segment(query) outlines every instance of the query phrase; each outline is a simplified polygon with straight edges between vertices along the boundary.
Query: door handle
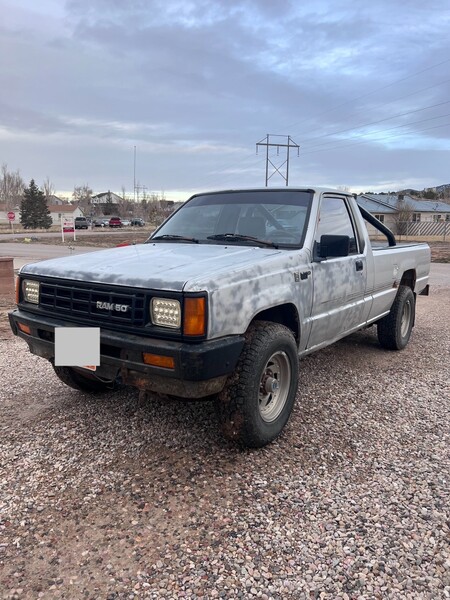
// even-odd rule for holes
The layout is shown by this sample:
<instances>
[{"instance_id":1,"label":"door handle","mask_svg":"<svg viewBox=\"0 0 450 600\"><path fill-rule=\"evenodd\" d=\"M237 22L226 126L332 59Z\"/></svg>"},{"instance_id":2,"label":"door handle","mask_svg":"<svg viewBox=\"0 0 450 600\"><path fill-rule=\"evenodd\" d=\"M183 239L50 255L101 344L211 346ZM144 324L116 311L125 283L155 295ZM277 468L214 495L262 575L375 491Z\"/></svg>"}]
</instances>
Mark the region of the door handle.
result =
<instances>
[{"instance_id":1,"label":"door handle","mask_svg":"<svg viewBox=\"0 0 450 600\"><path fill-rule=\"evenodd\" d=\"M355 263L356 271L362 271L363 269L363 261L361 260L356 260Z\"/></svg>"}]
</instances>

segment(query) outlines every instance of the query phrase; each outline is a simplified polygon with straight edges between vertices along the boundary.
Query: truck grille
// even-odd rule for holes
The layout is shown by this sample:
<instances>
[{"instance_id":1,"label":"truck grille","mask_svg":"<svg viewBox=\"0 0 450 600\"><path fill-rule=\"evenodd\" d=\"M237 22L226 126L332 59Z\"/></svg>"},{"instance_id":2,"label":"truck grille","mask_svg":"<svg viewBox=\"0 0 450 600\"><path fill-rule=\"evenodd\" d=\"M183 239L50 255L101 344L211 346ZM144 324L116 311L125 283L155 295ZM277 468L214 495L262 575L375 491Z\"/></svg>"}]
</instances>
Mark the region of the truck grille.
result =
<instances>
[{"instance_id":1,"label":"truck grille","mask_svg":"<svg viewBox=\"0 0 450 600\"><path fill-rule=\"evenodd\" d=\"M40 291L40 308L53 313L88 319L90 323L94 322L100 325L104 323L114 323L132 326L143 326L146 321L146 297L144 292L129 291L121 288L115 289L105 286L92 286L88 284L69 284L41 282Z\"/></svg>"}]
</instances>

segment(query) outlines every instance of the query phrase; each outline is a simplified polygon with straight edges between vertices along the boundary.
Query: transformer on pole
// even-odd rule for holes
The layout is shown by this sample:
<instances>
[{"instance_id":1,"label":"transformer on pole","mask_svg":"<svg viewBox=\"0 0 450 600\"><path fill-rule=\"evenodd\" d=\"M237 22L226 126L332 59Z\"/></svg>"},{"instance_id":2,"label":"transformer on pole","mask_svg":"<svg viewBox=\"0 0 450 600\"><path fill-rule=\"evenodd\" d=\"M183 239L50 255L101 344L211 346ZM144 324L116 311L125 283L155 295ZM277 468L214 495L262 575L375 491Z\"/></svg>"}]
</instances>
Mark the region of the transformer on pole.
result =
<instances>
[{"instance_id":1,"label":"transformer on pole","mask_svg":"<svg viewBox=\"0 0 450 600\"><path fill-rule=\"evenodd\" d=\"M266 146L266 158L265 181L265 186L268 187L268 182L275 173L277 173L284 179L286 187L288 186L289 176L289 170L290 148L297 148L297 156L299 156L299 152L300 146L294 142L290 136L274 134L267 134L266 137L256 144L256 152L258 155L258 146ZM286 158L283 163L278 166L276 166L269 156L269 147L277 147L277 156L280 156L280 148L286 148ZM273 167L273 171L269 176L269 164ZM283 138L283 141L272 141L274 138ZM284 174L280 171L285 166Z\"/></svg>"}]
</instances>

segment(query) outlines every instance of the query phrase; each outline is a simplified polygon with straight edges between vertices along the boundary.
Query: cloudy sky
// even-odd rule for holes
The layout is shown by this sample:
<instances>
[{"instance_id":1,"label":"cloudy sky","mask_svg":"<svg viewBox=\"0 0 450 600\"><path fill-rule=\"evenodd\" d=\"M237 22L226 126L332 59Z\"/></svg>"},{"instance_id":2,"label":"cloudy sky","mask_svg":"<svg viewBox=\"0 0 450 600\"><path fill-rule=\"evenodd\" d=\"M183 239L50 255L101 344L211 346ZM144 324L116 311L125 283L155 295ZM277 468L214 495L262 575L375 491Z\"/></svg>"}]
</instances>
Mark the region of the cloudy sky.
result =
<instances>
[{"instance_id":1,"label":"cloudy sky","mask_svg":"<svg viewBox=\"0 0 450 600\"><path fill-rule=\"evenodd\" d=\"M355 191L419 188L450 183L450 6L447 0L374 0L365 3L352 0L13 0L0 0L2 18L0 29L0 162L41 184L48 175L59 192L71 193L74 186L87 183L97 192L124 188L133 194L134 150L136 146L136 182L154 192L164 191L167 198L181 198L200 190L265 185L265 147L256 154L254 145L268 134L290 135L301 151L291 151L289 185L345 186ZM281 166L286 156L272 147L270 157L275 166ZM269 185L285 185L275 172Z\"/></svg>"}]
</instances>

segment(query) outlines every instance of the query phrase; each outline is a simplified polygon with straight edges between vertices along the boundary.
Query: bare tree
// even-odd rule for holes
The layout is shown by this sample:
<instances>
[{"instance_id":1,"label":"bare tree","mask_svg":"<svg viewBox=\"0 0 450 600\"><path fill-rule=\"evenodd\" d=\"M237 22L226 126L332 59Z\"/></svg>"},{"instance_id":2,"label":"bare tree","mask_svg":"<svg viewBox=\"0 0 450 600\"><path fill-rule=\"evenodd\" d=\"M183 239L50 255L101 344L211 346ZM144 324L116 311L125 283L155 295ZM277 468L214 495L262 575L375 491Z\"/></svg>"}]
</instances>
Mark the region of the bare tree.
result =
<instances>
[{"instance_id":1,"label":"bare tree","mask_svg":"<svg viewBox=\"0 0 450 600\"><path fill-rule=\"evenodd\" d=\"M78 204L83 211L84 212L89 208L91 204L92 190L87 183L80 186L75 186L72 195L73 198Z\"/></svg>"},{"instance_id":2,"label":"bare tree","mask_svg":"<svg viewBox=\"0 0 450 600\"><path fill-rule=\"evenodd\" d=\"M146 199L145 207L146 211L146 216L150 222L158 225L160 221L159 216L161 212L160 200L158 194L152 192ZM141 204L144 206L144 203Z\"/></svg>"},{"instance_id":3,"label":"bare tree","mask_svg":"<svg viewBox=\"0 0 450 600\"><path fill-rule=\"evenodd\" d=\"M145 205L141 201L141 206L145 215L152 224L159 225L174 211L175 206L173 201L166 200L164 192L160 194L152 193L148 198Z\"/></svg>"},{"instance_id":4,"label":"bare tree","mask_svg":"<svg viewBox=\"0 0 450 600\"><path fill-rule=\"evenodd\" d=\"M397 201L396 212L393 217L395 224L396 233L399 235L406 235L408 231L408 223L412 222L413 209L412 208L405 199L403 195L399 195Z\"/></svg>"},{"instance_id":5,"label":"bare tree","mask_svg":"<svg viewBox=\"0 0 450 600\"><path fill-rule=\"evenodd\" d=\"M448 185L442 186L442 188L439 194L439 199L447 203L450 203L450 184L446 184Z\"/></svg>"},{"instance_id":6,"label":"bare tree","mask_svg":"<svg viewBox=\"0 0 450 600\"><path fill-rule=\"evenodd\" d=\"M128 218L134 214L134 208L133 203L127 198L125 186L122 185L121 190L121 196L119 201L117 205L118 212L120 217Z\"/></svg>"},{"instance_id":7,"label":"bare tree","mask_svg":"<svg viewBox=\"0 0 450 600\"><path fill-rule=\"evenodd\" d=\"M23 194L25 188L25 184L18 169L15 172L9 171L6 162L1 166L0 173L0 202L5 204L7 210L11 210L20 204Z\"/></svg>"},{"instance_id":8,"label":"bare tree","mask_svg":"<svg viewBox=\"0 0 450 600\"><path fill-rule=\"evenodd\" d=\"M51 196L55 194L55 188L49 177L50 176L47 176L43 183L42 188L41 188L43 192L46 199L47 201L50 196Z\"/></svg>"}]
</instances>

